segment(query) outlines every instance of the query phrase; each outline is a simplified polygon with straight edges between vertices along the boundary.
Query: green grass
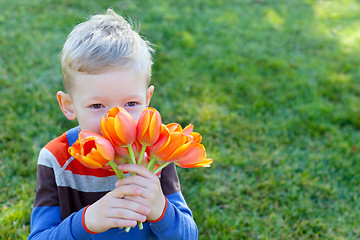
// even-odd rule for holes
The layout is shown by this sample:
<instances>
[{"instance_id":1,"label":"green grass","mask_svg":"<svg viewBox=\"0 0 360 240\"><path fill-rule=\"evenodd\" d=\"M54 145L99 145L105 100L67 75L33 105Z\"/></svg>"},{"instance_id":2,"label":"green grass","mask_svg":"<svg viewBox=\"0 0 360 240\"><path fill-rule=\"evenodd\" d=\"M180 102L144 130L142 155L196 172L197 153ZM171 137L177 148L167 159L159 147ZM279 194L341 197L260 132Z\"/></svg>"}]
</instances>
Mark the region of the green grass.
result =
<instances>
[{"instance_id":1,"label":"green grass","mask_svg":"<svg viewBox=\"0 0 360 240\"><path fill-rule=\"evenodd\" d=\"M209 0L177 1L129 1L41 0L31 1L0 1L1 14L0 19L0 162L0 239L25 239L29 233L30 216L35 192L37 155L43 145L77 123L66 120L57 105L55 94L62 87L59 53L67 35L75 25L95 13L103 12L109 7L140 22L142 33L156 46L155 65L152 79L155 89L152 105L160 111L165 122L194 123L196 131L201 132L209 156L215 159L212 167L205 169L178 169L183 192L199 228L199 239L360 239L359 221L360 201L360 144L360 81L360 2L355 0L324 1L306 0L240 0L218 1Z\"/></svg>"}]
</instances>

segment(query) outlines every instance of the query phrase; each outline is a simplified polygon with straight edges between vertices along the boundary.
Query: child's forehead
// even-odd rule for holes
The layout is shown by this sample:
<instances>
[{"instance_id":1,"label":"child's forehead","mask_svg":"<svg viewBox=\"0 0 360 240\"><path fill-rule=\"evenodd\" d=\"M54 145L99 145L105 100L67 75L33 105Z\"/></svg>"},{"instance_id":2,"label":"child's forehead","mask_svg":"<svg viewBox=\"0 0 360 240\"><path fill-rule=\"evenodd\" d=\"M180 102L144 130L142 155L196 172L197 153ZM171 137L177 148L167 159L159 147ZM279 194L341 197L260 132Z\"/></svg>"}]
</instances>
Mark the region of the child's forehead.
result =
<instances>
[{"instance_id":1,"label":"child's forehead","mask_svg":"<svg viewBox=\"0 0 360 240\"><path fill-rule=\"evenodd\" d=\"M74 83L82 83L86 84L86 80L98 81L105 84L106 80L115 80L121 81L128 79L138 80L134 82L134 84L138 84L143 82L147 87L148 83L148 80L145 74L139 72L132 68L116 67L107 67L90 73L85 72L73 71L72 75L72 79Z\"/></svg>"},{"instance_id":2,"label":"child's forehead","mask_svg":"<svg viewBox=\"0 0 360 240\"><path fill-rule=\"evenodd\" d=\"M147 86L147 82L145 77L139 74L132 69L112 68L93 74L78 72L74 74L73 79L73 88L80 90L79 92L91 92L95 94L98 92L102 95L106 94L106 91L110 93L115 91L120 91L124 93L129 92L129 93L146 90Z\"/></svg>"}]
</instances>

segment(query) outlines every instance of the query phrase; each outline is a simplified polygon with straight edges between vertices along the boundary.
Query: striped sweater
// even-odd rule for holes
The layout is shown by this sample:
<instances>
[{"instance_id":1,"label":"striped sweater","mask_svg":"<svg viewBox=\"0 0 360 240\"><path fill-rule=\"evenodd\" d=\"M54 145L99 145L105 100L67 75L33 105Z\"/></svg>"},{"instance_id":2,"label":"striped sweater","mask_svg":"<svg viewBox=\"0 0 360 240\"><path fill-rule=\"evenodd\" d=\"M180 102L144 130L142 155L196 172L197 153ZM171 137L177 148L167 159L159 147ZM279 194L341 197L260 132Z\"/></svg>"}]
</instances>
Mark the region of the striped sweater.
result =
<instances>
[{"instance_id":1,"label":"striped sweater","mask_svg":"<svg viewBox=\"0 0 360 240\"><path fill-rule=\"evenodd\" d=\"M117 228L111 229L103 233L93 234L87 231L83 222L83 215L85 207L95 202L106 194L114 189L115 184L118 179L113 172L103 169L91 169L84 166L78 161L73 158L68 152L68 148L75 142L78 137L79 128L77 127L68 131L59 137L48 143L40 152L38 161L37 180L37 184L34 207L31 217L31 233L28 239L133 239L169 239L173 240L178 239L197 239L197 228L192 216L191 210L188 207L181 193L179 182L174 163L162 170L160 178L162 189L167 201L165 211L161 220L153 223L145 222L143 230L139 230L138 227L132 228L128 233L121 229Z\"/></svg>"}]
</instances>

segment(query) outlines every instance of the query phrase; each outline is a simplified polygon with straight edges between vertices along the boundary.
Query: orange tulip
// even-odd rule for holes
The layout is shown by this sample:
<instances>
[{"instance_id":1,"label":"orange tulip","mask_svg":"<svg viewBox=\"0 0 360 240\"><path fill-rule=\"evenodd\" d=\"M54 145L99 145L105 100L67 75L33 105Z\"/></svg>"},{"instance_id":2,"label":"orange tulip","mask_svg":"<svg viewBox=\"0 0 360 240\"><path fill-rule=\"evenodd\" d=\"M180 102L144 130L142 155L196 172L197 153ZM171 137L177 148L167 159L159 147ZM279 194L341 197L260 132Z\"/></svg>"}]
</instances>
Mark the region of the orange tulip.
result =
<instances>
[{"instance_id":1,"label":"orange tulip","mask_svg":"<svg viewBox=\"0 0 360 240\"><path fill-rule=\"evenodd\" d=\"M170 132L182 132L182 128L180 124L176 123L170 123L165 126L169 129Z\"/></svg>"},{"instance_id":2,"label":"orange tulip","mask_svg":"<svg viewBox=\"0 0 360 240\"><path fill-rule=\"evenodd\" d=\"M205 147L201 144L193 142L188 142L189 146L187 147L185 151L176 156L175 155L174 163L179 166L185 168L206 167L210 167L211 162L212 163L213 159L207 158L206 155Z\"/></svg>"},{"instance_id":3,"label":"orange tulip","mask_svg":"<svg viewBox=\"0 0 360 240\"><path fill-rule=\"evenodd\" d=\"M161 131L162 122L160 113L155 109L153 108L146 108L142 113L138 121L137 126L137 138L140 143L147 146L154 144L158 139Z\"/></svg>"},{"instance_id":4,"label":"orange tulip","mask_svg":"<svg viewBox=\"0 0 360 240\"><path fill-rule=\"evenodd\" d=\"M201 143L202 138L200 134L196 132L193 132L193 126L194 125L190 124L183 129L180 124L172 123L165 126L168 132L169 140L167 144L160 144L161 136L156 144L148 146L148 153L152 159L154 158L158 160L158 164L164 161L167 163L163 163L163 165L153 172L156 173L171 162L173 162L177 165L181 167L187 168L202 167L209 167L213 160L206 157L206 152L204 147ZM166 131L163 130L163 135L165 136Z\"/></svg>"},{"instance_id":5,"label":"orange tulip","mask_svg":"<svg viewBox=\"0 0 360 240\"><path fill-rule=\"evenodd\" d=\"M148 154L154 155L152 154L162 150L167 146L170 140L170 132L166 125L162 124L160 134L158 139L157 142L149 146L147 149Z\"/></svg>"},{"instance_id":6,"label":"orange tulip","mask_svg":"<svg viewBox=\"0 0 360 240\"><path fill-rule=\"evenodd\" d=\"M109 162L113 160L115 152L111 142L106 139L100 135L91 132L85 131L80 131L78 140L69 148L69 153L87 167L92 168L102 168L106 166Z\"/></svg>"},{"instance_id":7,"label":"orange tulip","mask_svg":"<svg viewBox=\"0 0 360 240\"><path fill-rule=\"evenodd\" d=\"M100 123L101 127L101 131L105 138L109 139L115 147L120 147L129 146L133 143L136 138L136 122L128 112L124 108L120 107L115 107L108 111L105 117L106 118L102 117Z\"/></svg>"},{"instance_id":8,"label":"orange tulip","mask_svg":"<svg viewBox=\"0 0 360 240\"><path fill-rule=\"evenodd\" d=\"M148 147L148 151L150 158L156 158L163 161L169 161L170 158L175 151L181 146L185 144L186 140L186 138L184 134L179 132L169 132L169 131L166 126L163 125L161 134L160 135L159 139L155 144Z\"/></svg>"}]
</instances>

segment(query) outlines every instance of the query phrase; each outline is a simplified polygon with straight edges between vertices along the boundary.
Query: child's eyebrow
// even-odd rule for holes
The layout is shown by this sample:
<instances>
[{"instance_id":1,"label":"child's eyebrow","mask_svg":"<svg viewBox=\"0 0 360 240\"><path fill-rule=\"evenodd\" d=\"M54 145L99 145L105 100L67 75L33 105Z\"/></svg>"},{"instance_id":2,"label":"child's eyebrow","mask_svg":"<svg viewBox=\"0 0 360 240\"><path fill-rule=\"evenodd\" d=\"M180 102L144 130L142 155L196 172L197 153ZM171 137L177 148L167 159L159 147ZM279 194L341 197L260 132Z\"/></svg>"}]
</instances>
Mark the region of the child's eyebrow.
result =
<instances>
[{"instance_id":1,"label":"child's eyebrow","mask_svg":"<svg viewBox=\"0 0 360 240\"><path fill-rule=\"evenodd\" d=\"M136 99L144 97L140 94L134 94L126 96L126 99L134 99L135 98Z\"/></svg>"},{"instance_id":2,"label":"child's eyebrow","mask_svg":"<svg viewBox=\"0 0 360 240\"><path fill-rule=\"evenodd\" d=\"M138 100L143 98L143 95L141 94L130 94L132 95L123 96L119 96L119 101L120 99L124 101ZM106 96L101 96L93 95L95 96L90 96L85 99L85 101L105 101L109 100L110 97Z\"/></svg>"},{"instance_id":3,"label":"child's eyebrow","mask_svg":"<svg viewBox=\"0 0 360 240\"><path fill-rule=\"evenodd\" d=\"M90 96L84 99L87 101L98 100L103 100L107 98L103 96Z\"/></svg>"}]
</instances>

